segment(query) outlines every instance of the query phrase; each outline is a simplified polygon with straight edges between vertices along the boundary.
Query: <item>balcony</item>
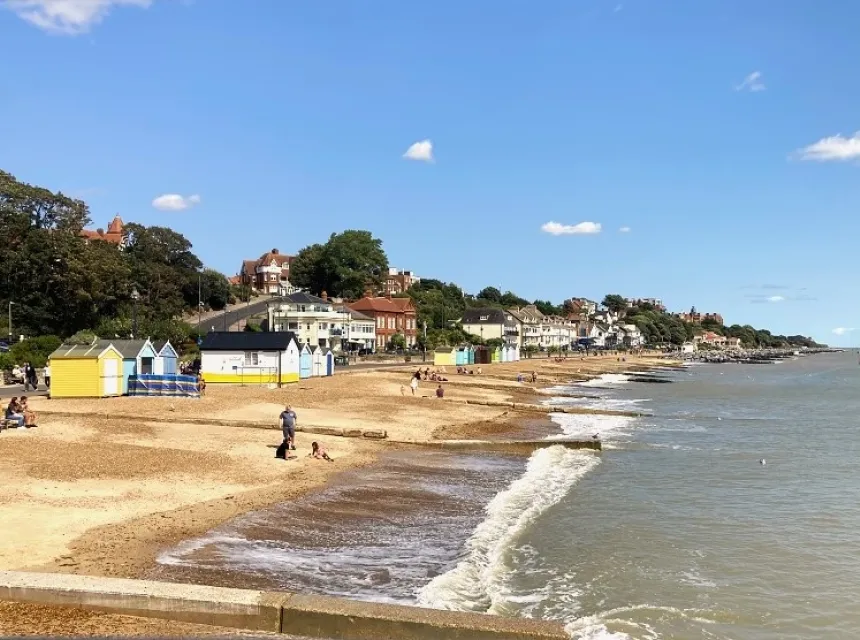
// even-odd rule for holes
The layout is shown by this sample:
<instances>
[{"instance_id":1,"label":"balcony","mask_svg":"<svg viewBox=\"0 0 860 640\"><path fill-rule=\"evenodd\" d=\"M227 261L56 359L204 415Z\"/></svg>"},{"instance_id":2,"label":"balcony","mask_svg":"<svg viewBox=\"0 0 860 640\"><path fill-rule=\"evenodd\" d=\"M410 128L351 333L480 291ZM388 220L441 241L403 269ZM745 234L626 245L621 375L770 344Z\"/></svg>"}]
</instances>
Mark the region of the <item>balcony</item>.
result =
<instances>
[{"instance_id":1,"label":"balcony","mask_svg":"<svg viewBox=\"0 0 860 640\"><path fill-rule=\"evenodd\" d=\"M340 337L344 334L342 329L331 329L330 332L329 332L331 336L336 337Z\"/></svg>"}]
</instances>

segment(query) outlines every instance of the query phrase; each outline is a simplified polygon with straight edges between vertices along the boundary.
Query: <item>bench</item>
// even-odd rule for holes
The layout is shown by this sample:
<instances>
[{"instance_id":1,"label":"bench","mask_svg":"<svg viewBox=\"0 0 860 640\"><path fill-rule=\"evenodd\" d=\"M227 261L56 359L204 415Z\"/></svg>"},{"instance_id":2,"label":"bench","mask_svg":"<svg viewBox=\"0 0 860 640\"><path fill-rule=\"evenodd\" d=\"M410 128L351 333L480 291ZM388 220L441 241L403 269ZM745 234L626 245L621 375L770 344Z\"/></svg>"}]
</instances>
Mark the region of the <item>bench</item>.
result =
<instances>
[{"instance_id":1,"label":"bench","mask_svg":"<svg viewBox=\"0 0 860 640\"><path fill-rule=\"evenodd\" d=\"M18 422L14 420L4 419L0 419L0 431L5 429L14 428L18 427Z\"/></svg>"}]
</instances>

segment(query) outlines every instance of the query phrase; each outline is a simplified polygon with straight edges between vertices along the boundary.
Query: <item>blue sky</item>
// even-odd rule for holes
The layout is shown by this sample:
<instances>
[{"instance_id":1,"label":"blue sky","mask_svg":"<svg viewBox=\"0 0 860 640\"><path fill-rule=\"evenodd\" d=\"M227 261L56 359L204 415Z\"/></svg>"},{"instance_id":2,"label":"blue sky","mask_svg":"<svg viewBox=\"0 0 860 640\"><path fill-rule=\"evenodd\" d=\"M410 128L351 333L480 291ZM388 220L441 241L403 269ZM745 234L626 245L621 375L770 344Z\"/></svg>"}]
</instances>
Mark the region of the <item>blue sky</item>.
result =
<instances>
[{"instance_id":1,"label":"blue sky","mask_svg":"<svg viewBox=\"0 0 860 640\"><path fill-rule=\"evenodd\" d=\"M206 264L233 275L242 261L274 247L288 253L347 228L368 229L382 238L392 265L460 284L469 292L491 284L530 298L600 297L605 293L662 297L672 310L720 311L726 320L848 345L860 316L854 281L860 181L860 79L858 75L860 3L846 1L766 0L601 0L461 2L225 0L0 0L0 59L5 60L0 113L0 167L27 181L62 190L89 201L95 226L106 226L116 211L126 220L169 226L187 235Z\"/></svg>"}]
</instances>

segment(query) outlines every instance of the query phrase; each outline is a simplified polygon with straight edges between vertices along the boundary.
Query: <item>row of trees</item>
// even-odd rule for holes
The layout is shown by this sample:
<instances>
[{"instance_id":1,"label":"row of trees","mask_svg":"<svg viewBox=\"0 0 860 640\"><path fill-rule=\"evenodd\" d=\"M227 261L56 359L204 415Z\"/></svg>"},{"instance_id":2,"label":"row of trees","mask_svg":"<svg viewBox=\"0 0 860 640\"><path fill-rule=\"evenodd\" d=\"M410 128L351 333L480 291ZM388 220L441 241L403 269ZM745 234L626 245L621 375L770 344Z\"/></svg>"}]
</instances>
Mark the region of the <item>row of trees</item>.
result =
<instances>
[{"instance_id":1,"label":"row of trees","mask_svg":"<svg viewBox=\"0 0 860 640\"><path fill-rule=\"evenodd\" d=\"M126 337L131 333L133 315L138 314L139 335L178 339L190 333L190 327L176 320L185 310L197 309L199 292L205 307L221 310L229 301L231 294L227 279L216 271L205 269L186 237L168 228L130 223L126 225L127 246L122 250L104 241L86 241L79 232L90 223L89 209L84 201L19 181L8 172L0 171L0 299L11 306L13 327L8 327L8 313L0 314L7 333L68 337L82 330L94 330L98 335Z\"/></svg>"}]
</instances>

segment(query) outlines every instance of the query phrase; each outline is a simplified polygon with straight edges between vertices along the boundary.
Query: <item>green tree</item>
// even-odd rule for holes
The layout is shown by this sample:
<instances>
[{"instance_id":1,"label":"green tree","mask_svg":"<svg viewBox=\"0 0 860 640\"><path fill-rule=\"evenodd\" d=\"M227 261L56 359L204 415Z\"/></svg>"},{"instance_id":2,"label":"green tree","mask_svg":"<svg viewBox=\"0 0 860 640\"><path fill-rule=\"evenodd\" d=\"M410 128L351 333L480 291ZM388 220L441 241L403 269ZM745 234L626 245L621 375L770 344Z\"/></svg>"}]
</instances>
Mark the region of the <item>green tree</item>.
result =
<instances>
[{"instance_id":1,"label":"green tree","mask_svg":"<svg viewBox=\"0 0 860 640\"><path fill-rule=\"evenodd\" d=\"M325 246L321 244L314 244L301 249L294 258L290 266L290 280L294 286L307 290L317 295L329 287L330 282L325 263Z\"/></svg>"},{"instance_id":2,"label":"green tree","mask_svg":"<svg viewBox=\"0 0 860 640\"><path fill-rule=\"evenodd\" d=\"M623 296L616 294L607 294L602 301L602 305L614 313L621 313L627 309L627 302Z\"/></svg>"},{"instance_id":3,"label":"green tree","mask_svg":"<svg viewBox=\"0 0 860 640\"><path fill-rule=\"evenodd\" d=\"M398 333L393 335L389 343L388 347L392 349L396 349L401 350L406 348L406 342L405 338L402 334Z\"/></svg>"},{"instance_id":4,"label":"green tree","mask_svg":"<svg viewBox=\"0 0 860 640\"><path fill-rule=\"evenodd\" d=\"M501 303L502 294L498 288L494 287L486 287L478 293L476 297L480 299L499 304Z\"/></svg>"}]
</instances>

